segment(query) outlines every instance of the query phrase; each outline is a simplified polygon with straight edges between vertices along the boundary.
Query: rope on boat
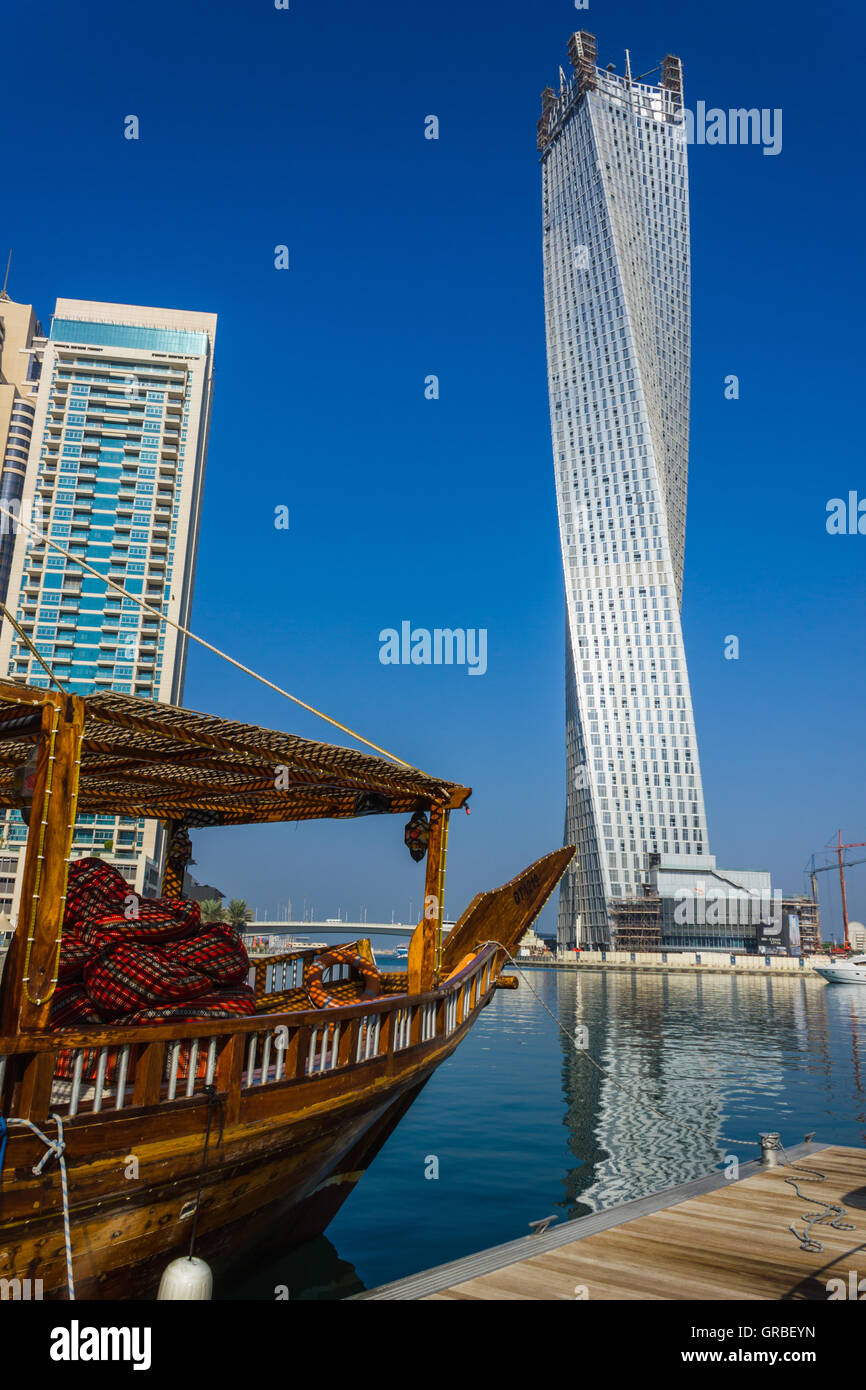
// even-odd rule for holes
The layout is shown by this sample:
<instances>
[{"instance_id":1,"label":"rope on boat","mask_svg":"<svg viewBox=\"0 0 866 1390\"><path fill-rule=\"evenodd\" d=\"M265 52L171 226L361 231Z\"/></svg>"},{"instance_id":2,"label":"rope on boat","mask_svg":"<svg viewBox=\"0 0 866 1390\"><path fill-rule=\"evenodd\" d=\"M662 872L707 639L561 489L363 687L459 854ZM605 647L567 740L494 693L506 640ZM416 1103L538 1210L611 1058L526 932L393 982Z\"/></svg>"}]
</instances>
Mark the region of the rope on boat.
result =
<instances>
[{"instance_id":1,"label":"rope on boat","mask_svg":"<svg viewBox=\"0 0 866 1390\"><path fill-rule=\"evenodd\" d=\"M8 619L14 630L46 672L50 679L57 687L61 694L68 694L50 667L40 654L28 635L17 621L5 604L0 603L0 611Z\"/></svg>"},{"instance_id":2,"label":"rope on boat","mask_svg":"<svg viewBox=\"0 0 866 1390\"><path fill-rule=\"evenodd\" d=\"M501 949L545 1011L564 1035L574 1050L624 1093L664 1120L710 1140L716 1148L723 1144L761 1148L757 1141L748 1141L721 1135L716 1136L662 1111L625 1086L590 1055L587 1049L579 1047L573 1037L547 1005L507 948L499 941L484 941L479 947L491 945ZM800 1192L799 1181L815 1183L827 1181L827 1175L816 1169L799 1167L790 1158L779 1140L778 1148L784 1156L784 1165L802 1178L786 1177L785 1183L793 1186L799 1198L824 1206L825 1210L810 1220L808 1212L802 1216L805 1224L802 1234L791 1224L789 1228L799 1242L803 1250L810 1253L822 1253L824 1245L812 1237L811 1232L814 1226L824 1223L839 1231L854 1230L854 1226L841 1220L848 1210L834 1203L823 1202L818 1198L812 1198Z\"/></svg>"},{"instance_id":3,"label":"rope on boat","mask_svg":"<svg viewBox=\"0 0 866 1390\"><path fill-rule=\"evenodd\" d=\"M410 771L421 772L418 768L381 747L347 726L285 690L180 624L147 603L140 597L131 593L45 535L42 531L29 525L0 504L0 515L8 517L44 544L59 552L70 562L103 582L123 597L137 604L142 610L223 659L244 673L373 750Z\"/></svg>"},{"instance_id":4,"label":"rope on boat","mask_svg":"<svg viewBox=\"0 0 866 1390\"><path fill-rule=\"evenodd\" d=\"M71 1302L76 1300L73 1275L68 1183L65 1155L66 1147L63 1131L63 1124L60 1115L54 1113L51 1117L56 1121L58 1132L57 1140L51 1140L29 1119L13 1117L4 1120L0 1117L3 1128L2 1146L0 1146L0 1176L2 1176L2 1158L5 1151L8 1125L17 1124L27 1127L46 1145L46 1152L38 1163L31 1170L34 1176L40 1176L47 1162L53 1157L57 1157L60 1167L63 1213L64 1236L68 1298Z\"/></svg>"},{"instance_id":5,"label":"rope on boat","mask_svg":"<svg viewBox=\"0 0 866 1390\"><path fill-rule=\"evenodd\" d=\"M198 1221L201 1202L203 1180L206 1167L213 1112L215 1108L219 1108L220 1122L218 1144L222 1143L224 1119L223 1100L218 1096L215 1085L207 1085L202 1089L207 1098L208 1104L206 1130L196 1198L188 1254L188 1258L192 1260L194 1255Z\"/></svg>"},{"instance_id":6,"label":"rope on boat","mask_svg":"<svg viewBox=\"0 0 866 1390\"><path fill-rule=\"evenodd\" d=\"M53 997L59 966L60 938L57 938L54 971L50 989L44 1000L33 996L29 986L29 973L31 953L36 933L36 921L45 853L45 833L48 811L53 785L56 740L61 712L59 706L54 709L54 717L50 735L48 758L48 765L39 831L38 845L28 931L22 975L22 982L25 996L29 1003L37 1006Z\"/></svg>"}]
</instances>

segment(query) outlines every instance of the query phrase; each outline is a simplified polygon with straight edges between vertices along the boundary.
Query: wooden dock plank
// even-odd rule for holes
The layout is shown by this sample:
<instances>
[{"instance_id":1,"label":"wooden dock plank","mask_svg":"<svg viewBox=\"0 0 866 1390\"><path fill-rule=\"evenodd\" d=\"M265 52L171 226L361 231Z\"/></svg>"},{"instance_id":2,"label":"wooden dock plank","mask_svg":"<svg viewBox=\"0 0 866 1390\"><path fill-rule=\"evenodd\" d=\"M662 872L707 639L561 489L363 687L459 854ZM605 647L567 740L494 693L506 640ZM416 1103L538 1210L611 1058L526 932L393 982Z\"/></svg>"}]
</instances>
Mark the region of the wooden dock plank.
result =
<instances>
[{"instance_id":1,"label":"wooden dock plank","mask_svg":"<svg viewBox=\"0 0 866 1390\"><path fill-rule=\"evenodd\" d=\"M853 1260L865 1250L863 1232L835 1230L824 1224L815 1233L824 1246L823 1254L802 1251L788 1225L802 1229L804 1212L816 1213L822 1208L799 1197L786 1178L796 1176L804 1194L845 1206L845 1196L860 1191L860 1202L866 1198L866 1153L858 1150L824 1149L817 1160L828 1181L809 1183L810 1174L783 1167L764 1171L711 1194L703 1195L512 1265L427 1296L434 1299L575 1299L575 1288L586 1287L590 1299L648 1298L726 1300L779 1299L787 1297L826 1297L826 1282L833 1277L846 1277ZM858 1215L856 1207L845 1220Z\"/></svg>"},{"instance_id":2,"label":"wooden dock plank","mask_svg":"<svg viewBox=\"0 0 866 1390\"><path fill-rule=\"evenodd\" d=\"M359 1296L363 1298L418 1298L428 1300L632 1300L824 1300L830 1278L847 1280L851 1268L866 1272L866 1150L805 1144L790 1152L791 1164L774 1168L746 1165L739 1180L726 1181L721 1174L607 1212L576 1220L540 1237L531 1237ZM823 1252L804 1251L789 1226L799 1230L829 1202L847 1208L843 1220L856 1229L835 1229L826 1223L814 1228L812 1236L823 1244ZM803 1196L799 1197L787 1178L798 1180ZM814 1181L814 1170L824 1174L826 1181Z\"/></svg>"}]
</instances>

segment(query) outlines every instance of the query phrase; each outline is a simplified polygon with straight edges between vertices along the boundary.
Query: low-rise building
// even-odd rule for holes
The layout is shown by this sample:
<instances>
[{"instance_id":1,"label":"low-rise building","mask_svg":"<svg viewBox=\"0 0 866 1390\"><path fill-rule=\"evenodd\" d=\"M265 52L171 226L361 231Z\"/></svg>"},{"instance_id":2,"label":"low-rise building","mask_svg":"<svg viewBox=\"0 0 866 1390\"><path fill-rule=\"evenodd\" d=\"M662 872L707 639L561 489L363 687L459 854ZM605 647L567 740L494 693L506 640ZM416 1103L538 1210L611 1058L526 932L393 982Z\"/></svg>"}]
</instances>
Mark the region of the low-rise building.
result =
<instances>
[{"instance_id":1,"label":"low-rise building","mask_svg":"<svg viewBox=\"0 0 866 1390\"><path fill-rule=\"evenodd\" d=\"M820 925L818 905L807 897L784 897L780 890L773 888L770 872L718 868L714 856L669 856L650 854L642 894L636 898L611 900L609 916L611 944L615 949L638 950L691 951L698 948L753 954L782 952L787 954L812 953L820 949Z\"/></svg>"}]
</instances>

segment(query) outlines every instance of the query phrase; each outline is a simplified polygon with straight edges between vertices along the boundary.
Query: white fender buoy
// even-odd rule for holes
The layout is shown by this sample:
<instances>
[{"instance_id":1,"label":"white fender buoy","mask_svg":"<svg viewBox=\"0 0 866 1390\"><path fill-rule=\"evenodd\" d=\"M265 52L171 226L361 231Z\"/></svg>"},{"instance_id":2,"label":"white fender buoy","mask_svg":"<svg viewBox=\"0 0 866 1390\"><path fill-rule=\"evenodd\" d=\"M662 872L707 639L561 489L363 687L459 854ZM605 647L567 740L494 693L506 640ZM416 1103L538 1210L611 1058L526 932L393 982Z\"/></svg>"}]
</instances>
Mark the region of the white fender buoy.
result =
<instances>
[{"instance_id":1,"label":"white fender buoy","mask_svg":"<svg viewBox=\"0 0 866 1390\"><path fill-rule=\"evenodd\" d=\"M213 1278L210 1266L200 1258L186 1256L174 1260L167 1267L162 1276L157 1297L157 1301L188 1301L192 1300L205 1301L212 1300Z\"/></svg>"}]
</instances>

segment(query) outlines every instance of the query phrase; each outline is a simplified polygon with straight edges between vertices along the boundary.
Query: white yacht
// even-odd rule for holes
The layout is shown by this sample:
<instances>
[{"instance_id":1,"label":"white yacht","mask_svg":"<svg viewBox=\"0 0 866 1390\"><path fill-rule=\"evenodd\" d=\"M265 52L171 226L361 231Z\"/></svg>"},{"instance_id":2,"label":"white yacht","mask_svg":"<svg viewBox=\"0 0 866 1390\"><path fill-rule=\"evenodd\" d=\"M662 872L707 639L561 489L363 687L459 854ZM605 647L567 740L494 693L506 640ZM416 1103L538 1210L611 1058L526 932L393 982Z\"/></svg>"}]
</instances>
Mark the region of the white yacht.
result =
<instances>
[{"instance_id":1,"label":"white yacht","mask_svg":"<svg viewBox=\"0 0 866 1390\"><path fill-rule=\"evenodd\" d=\"M832 983L857 984L866 985L866 954L852 956L836 961L829 965L815 968L816 973Z\"/></svg>"}]
</instances>

